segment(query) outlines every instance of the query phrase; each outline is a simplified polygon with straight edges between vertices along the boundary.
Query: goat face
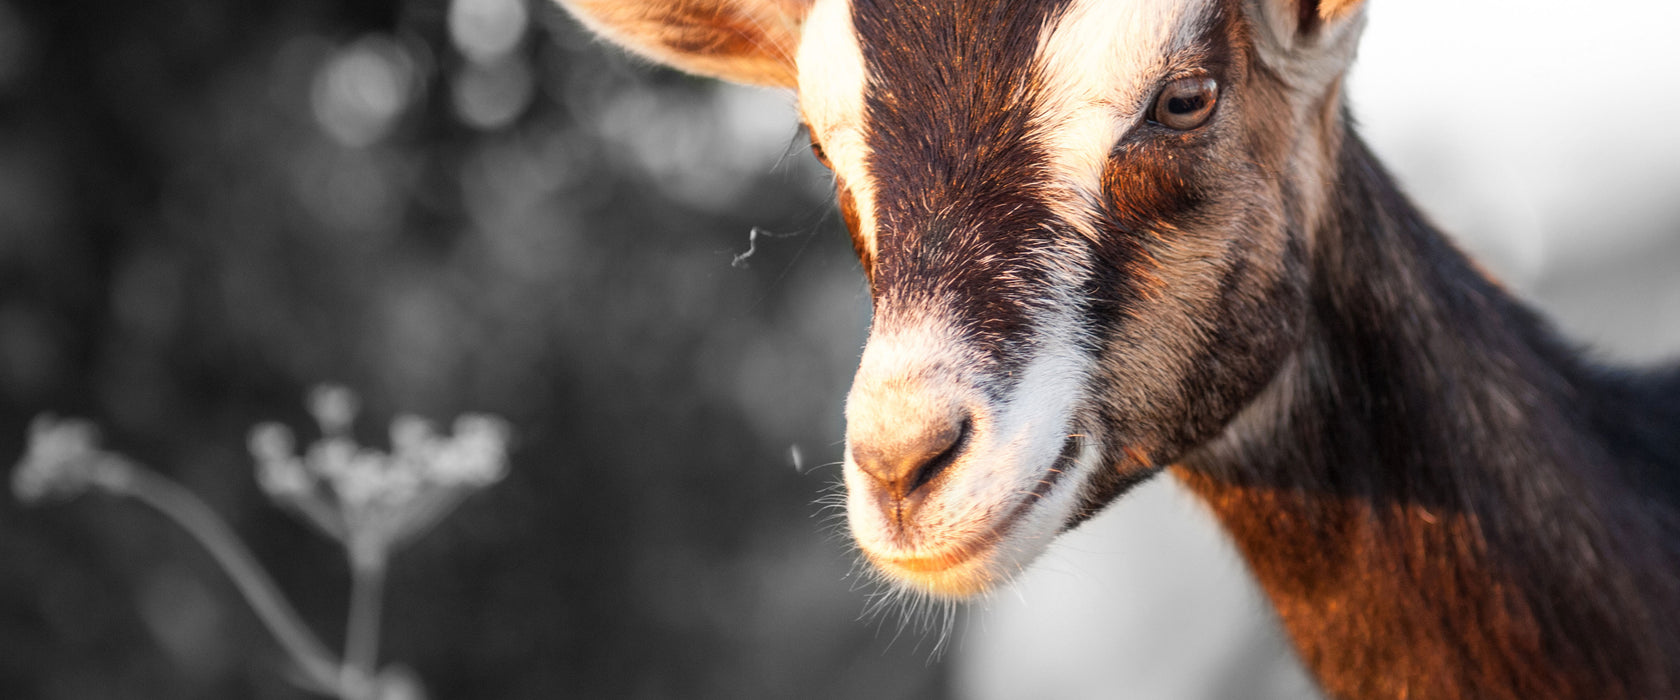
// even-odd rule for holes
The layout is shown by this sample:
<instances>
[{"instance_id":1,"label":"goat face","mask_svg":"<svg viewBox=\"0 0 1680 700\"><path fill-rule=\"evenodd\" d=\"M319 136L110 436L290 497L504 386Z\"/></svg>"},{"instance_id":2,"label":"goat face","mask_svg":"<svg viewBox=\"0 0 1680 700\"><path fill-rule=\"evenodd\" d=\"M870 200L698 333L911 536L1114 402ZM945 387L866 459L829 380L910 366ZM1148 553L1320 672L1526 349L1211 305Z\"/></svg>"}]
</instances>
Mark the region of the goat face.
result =
<instances>
[{"instance_id":1,"label":"goat face","mask_svg":"<svg viewBox=\"0 0 1680 700\"><path fill-rule=\"evenodd\" d=\"M846 409L848 518L859 548L878 569L900 584L937 595L964 596L987 590L1035 558L1053 537L1216 434L1263 388L1295 349L1305 316L1310 232L1325 199L1323 177L1339 124L1337 87L1361 21L1352 3L1296 3L1301 0L1085 0L1016 1L758 0L657 3L635 9L577 0L587 23L649 55L701 73L796 87L816 152L835 172L841 207L872 289L875 317Z\"/></svg>"}]
</instances>

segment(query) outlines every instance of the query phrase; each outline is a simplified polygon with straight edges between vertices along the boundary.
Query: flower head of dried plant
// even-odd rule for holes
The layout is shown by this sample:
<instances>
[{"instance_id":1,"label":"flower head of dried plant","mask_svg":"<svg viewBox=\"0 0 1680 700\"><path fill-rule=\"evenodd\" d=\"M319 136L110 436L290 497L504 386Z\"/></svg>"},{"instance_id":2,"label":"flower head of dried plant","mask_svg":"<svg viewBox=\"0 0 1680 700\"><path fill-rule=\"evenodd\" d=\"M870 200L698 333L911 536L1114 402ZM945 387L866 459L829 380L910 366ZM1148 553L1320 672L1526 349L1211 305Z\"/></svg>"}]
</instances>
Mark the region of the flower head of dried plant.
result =
<instances>
[{"instance_id":1,"label":"flower head of dried plant","mask_svg":"<svg viewBox=\"0 0 1680 700\"><path fill-rule=\"evenodd\" d=\"M130 496L168 516L204 545L297 665L303 686L345 700L424 700L425 690L418 677L401 665L378 666L378 649L385 566L394 547L425 532L469 494L498 482L507 473L507 423L490 415L470 414L459 417L447 435L415 416L398 416L391 425L391 449L387 452L359 445L350 432L360 405L354 393L344 387L329 385L311 391L308 407L320 428L321 437L301 452L291 429L277 423L257 424L248 435L248 446L255 460L256 480L273 501L292 510L343 544L351 565L351 603L343 653L336 656L311 632L239 538L202 500L170 479L99 447L97 431L90 422L41 414L30 425L27 451L12 474L12 487L18 499L26 503L73 497L92 488Z\"/></svg>"},{"instance_id":2,"label":"flower head of dried plant","mask_svg":"<svg viewBox=\"0 0 1680 700\"><path fill-rule=\"evenodd\" d=\"M98 431L91 422L77 419L60 419L50 414L41 414L30 423L26 452L13 471L12 486L15 496L23 503L38 503L46 500L72 498L91 488L122 491L131 480L133 467L124 457L100 449Z\"/></svg>"},{"instance_id":3,"label":"flower head of dried plant","mask_svg":"<svg viewBox=\"0 0 1680 700\"><path fill-rule=\"evenodd\" d=\"M426 531L466 496L498 481L505 475L509 429L504 421L492 416L471 413L457 419L450 434L441 433L426 420L406 414L394 418L390 430L390 452L359 445L350 432L359 407L356 396L346 388L328 385L312 391L309 406L323 436L299 454L293 433L283 425L267 422L253 428L249 441L260 485L268 495L350 549L353 556L378 556Z\"/></svg>"}]
</instances>

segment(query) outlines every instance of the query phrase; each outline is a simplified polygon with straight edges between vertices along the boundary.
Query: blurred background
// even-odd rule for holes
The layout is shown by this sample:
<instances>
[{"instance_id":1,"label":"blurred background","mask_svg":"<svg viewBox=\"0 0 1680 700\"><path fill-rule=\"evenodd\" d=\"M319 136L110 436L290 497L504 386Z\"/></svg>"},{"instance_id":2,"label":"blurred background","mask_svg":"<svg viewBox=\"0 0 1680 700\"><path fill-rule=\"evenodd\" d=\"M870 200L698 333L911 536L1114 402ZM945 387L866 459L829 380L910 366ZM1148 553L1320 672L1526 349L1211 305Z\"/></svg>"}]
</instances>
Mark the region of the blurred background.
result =
<instances>
[{"instance_id":1,"label":"blurred background","mask_svg":"<svg viewBox=\"0 0 1680 700\"><path fill-rule=\"evenodd\" d=\"M412 666L436 698L671 697L1302 697L1311 693L1217 531L1164 479L1066 539L1021 585L965 611L944 655L933 658L934 637L862 616L869 590L851 572L852 553L817 501L838 481L842 400L869 315L867 292L832 204L829 178L806 154L787 94L721 85L647 67L593 41L550 5L533 0L152 0L0 0L0 465L22 453L26 422L42 410L89 417L103 426L107 444L186 484L233 524L325 640L341 639L349 579L340 549L269 504L254 482L244 440L252 423L278 419L308 433L302 398L311 384L342 381L365 397L364 441L383 445L383 427L397 411L446 420L465 410L498 412L517 430L512 472L395 558L382 656ZM1680 148L1680 55L1662 33L1680 14L1663 2L1619 3L1615 13L1525 3L1373 2L1371 29L1349 93L1376 148L1464 246L1605 357L1646 363L1680 350ZM0 698L298 698L278 649L196 542L134 503L97 495L34 509L0 497Z\"/></svg>"}]
</instances>

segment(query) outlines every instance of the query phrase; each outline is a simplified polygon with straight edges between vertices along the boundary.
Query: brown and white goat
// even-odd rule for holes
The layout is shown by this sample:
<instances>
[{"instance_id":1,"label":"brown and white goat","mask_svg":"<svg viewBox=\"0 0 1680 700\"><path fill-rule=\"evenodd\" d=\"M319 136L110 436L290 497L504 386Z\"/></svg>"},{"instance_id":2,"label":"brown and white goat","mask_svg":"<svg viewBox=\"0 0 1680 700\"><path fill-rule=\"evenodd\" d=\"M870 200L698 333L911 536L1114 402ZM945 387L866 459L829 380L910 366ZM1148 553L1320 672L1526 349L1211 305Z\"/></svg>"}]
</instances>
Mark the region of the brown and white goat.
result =
<instances>
[{"instance_id":1,"label":"brown and white goat","mask_svg":"<svg viewBox=\"0 0 1680 700\"><path fill-rule=\"evenodd\" d=\"M1357 0L565 0L588 26L642 54L692 72L795 89L817 156L834 170L840 204L873 293L873 325L847 405L848 518L856 544L871 563L900 586L940 596L965 597L997 586L1040 554L1050 541L1148 477L1168 470L1206 502L1235 541L1324 692L1340 698L1680 698L1680 369L1645 375L1590 366L1450 245L1401 193L1349 126L1340 89L1365 18Z\"/></svg>"}]
</instances>

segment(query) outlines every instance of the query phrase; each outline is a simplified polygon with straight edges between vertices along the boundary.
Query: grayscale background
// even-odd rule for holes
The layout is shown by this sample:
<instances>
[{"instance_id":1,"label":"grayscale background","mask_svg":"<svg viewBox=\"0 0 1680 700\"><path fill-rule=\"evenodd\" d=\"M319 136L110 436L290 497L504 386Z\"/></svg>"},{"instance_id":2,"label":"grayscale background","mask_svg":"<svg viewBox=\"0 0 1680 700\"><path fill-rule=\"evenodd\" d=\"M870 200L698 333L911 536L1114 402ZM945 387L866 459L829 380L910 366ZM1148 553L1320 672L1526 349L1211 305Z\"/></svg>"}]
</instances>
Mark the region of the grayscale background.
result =
<instances>
[{"instance_id":1,"label":"grayscale background","mask_svg":"<svg viewBox=\"0 0 1680 700\"><path fill-rule=\"evenodd\" d=\"M698 80L641 64L583 35L569 19L540 0L0 0L0 473L9 474L31 417L46 410L96 420L108 445L191 487L249 543L316 632L335 645L342 635L348 576L340 550L269 503L254 481L244 436L253 423L276 419L308 433L303 394L320 381L342 382L365 396L364 440L383 445L383 425L399 411L446 419L467 410L495 411L516 428L512 473L396 556L385 615L383 658L412 666L434 698L1307 698L1312 692L1219 532L1169 480L1157 480L1060 542L1018 585L967 608L939 657L935 639L888 618L859 618L867 605L840 525L816 503L838 481L842 401L868 322L868 294L834 208L828 175L807 156L788 95ZM1371 0L1370 25L1349 95L1366 134L1408 188L1464 248L1601 358L1645 364L1680 354L1680 57L1670 34L1680 8L1652 0L1595 8L1566 2ZM62 504L28 507L0 496L0 698L300 698L277 647L210 559L169 523L130 502L93 494Z\"/></svg>"}]
</instances>

